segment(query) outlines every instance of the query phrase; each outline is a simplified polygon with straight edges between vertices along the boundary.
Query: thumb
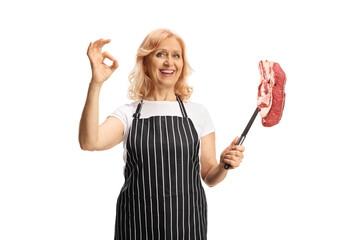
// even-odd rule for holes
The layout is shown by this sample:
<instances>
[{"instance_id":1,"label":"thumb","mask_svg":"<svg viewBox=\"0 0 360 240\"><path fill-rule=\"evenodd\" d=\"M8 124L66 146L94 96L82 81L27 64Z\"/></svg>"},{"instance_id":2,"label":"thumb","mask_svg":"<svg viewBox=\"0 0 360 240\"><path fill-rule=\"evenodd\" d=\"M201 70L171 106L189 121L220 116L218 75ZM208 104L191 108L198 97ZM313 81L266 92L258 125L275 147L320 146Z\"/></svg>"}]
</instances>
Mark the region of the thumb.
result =
<instances>
[{"instance_id":1,"label":"thumb","mask_svg":"<svg viewBox=\"0 0 360 240\"><path fill-rule=\"evenodd\" d=\"M240 136L236 136L235 138L230 145L231 146L236 145L237 141L238 143L239 137Z\"/></svg>"}]
</instances>

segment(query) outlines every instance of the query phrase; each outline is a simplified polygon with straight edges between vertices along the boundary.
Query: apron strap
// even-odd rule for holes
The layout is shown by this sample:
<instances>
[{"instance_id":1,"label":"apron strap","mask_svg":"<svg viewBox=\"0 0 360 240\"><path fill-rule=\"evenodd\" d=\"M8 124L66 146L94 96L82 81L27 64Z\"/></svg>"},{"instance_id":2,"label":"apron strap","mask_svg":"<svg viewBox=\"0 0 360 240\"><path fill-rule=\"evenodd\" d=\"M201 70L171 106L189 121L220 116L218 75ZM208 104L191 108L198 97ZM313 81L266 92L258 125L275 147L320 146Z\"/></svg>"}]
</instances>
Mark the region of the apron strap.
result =
<instances>
[{"instance_id":1,"label":"apron strap","mask_svg":"<svg viewBox=\"0 0 360 240\"><path fill-rule=\"evenodd\" d=\"M143 99L144 99L143 97L141 101L138 105L136 111L133 115L133 117L136 117L134 118L139 119L140 115L140 112L142 107Z\"/></svg>"},{"instance_id":2,"label":"apron strap","mask_svg":"<svg viewBox=\"0 0 360 240\"><path fill-rule=\"evenodd\" d=\"M184 118L187 118L187 114L185 108L181 99L178 95L176 95L178 102L180 106L181 111Z\"/></svg>"},{"instance_id":3,"label":"apron strap","mask_svg":"<svg viewBox=\"0 0 360 240\"><path fill-rule=\"evenodd\" d=\"M187 118L187 113L184 106L182 101L180 97L177 94L176 97L180 107L180 109L184 118ZM140 103L139 101L139 105L138 103L136 111L133 115L136 119L139 119L142 106L143 100L144 99L143 97Z\"/></svg>"}]
</instances>

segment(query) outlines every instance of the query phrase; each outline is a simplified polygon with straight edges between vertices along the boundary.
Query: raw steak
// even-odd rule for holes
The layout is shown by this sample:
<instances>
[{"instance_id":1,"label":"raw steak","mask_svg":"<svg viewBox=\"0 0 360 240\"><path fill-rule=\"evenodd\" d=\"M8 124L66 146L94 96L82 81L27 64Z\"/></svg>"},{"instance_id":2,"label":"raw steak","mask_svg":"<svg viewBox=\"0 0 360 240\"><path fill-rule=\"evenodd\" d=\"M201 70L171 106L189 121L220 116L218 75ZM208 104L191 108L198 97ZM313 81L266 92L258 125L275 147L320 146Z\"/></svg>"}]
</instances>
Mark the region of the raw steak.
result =
<instances>
[{"instance_id":1,"label":"raw steak","mask_svg":"<svg viewBox=\"0 0 360 240\"><path fill-rule=\"evenodd\" d=\"M262 118L262 125L266 127L271 127L279 123L281 119L284 107L285 101L285 94L284 90L287 78L286 79L286 75L278 63L265 60L259 62L260 77L260 84L258 90L257 104L260 114Z\"/></svg>"}]
</instances>

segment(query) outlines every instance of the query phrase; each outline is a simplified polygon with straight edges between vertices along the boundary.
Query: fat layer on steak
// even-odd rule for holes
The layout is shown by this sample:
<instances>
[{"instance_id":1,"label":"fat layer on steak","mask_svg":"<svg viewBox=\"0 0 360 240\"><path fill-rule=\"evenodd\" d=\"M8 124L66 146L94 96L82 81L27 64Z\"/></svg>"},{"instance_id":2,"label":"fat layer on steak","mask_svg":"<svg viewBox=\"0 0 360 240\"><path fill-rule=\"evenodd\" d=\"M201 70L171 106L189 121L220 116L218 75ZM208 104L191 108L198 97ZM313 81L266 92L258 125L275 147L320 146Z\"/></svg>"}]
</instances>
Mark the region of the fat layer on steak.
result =
<instances>
[{"instance_id":1,"label":"fat layer on steak","mask_svg":"<svg viewBox=\"0 0 360 240\"><path fill-rule=\"evenodd\" d=\"M274 71L272 71L273 66L274 62L271 62L266 60L264 61L260 61L259 65L260 75L260 84L258 88L257 106L258 106L260 113L261 117L263 118L267 116L269 112L272 105L272 91L274 84Z\"/></svg>"},{"instance_id":2,"label":"fat layer on steak","mask_svg":"<svg viewBox=\"0 0 360 240\"><path fill-rule=\"evenodd\" d=\"M260 75L260 84L258 90L258 94L257 103L260 114L262 118L262 125L268 127L276 125L281 119L285 102L285 94L284 89L286 82L286 76L284 72L278 63L265 60L266 61L260 61L259 65Z\"/></svg>"}]
</instances>

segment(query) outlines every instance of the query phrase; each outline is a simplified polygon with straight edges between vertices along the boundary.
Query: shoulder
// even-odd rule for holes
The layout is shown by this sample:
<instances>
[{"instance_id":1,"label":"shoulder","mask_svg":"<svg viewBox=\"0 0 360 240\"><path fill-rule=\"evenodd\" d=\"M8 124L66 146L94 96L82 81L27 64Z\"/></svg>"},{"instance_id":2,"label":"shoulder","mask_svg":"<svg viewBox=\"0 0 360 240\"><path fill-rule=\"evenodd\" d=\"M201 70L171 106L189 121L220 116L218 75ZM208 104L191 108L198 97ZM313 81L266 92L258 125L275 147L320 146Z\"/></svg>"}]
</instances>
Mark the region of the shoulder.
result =
<instances>
[{"instance_id":1,"label":"shoulder","mask_svg":"<svg viewBox=\"0 0 360 240\"><path fill-rule=\"evenodd\" d=\"M209 115L209 114L204 104L196 102L190 101L189 101L185 103L184 104L189 116L192 116L197 121L202 122L209 117L206 116Z\"/></svg>"},{"instance_id":2,"label":"shoulder","mask_svg":"<svg viewBox=\"0 0 360 240\"><path fill-rule=\"evenodd\" d=\"M205 106L203 104L195 102L189 100L189 101L184 102L185 106L189 107L189 108L197 110L201 110L205 108Z\"/></svg>"},{"instance_id":3,"label":"shoulder","mask_svg":"<svg viewBox=\"0 0 360 240\"><path fill-rule=\"evenodd\" d=\"M133 114L136 110L138 102L134 102L136 101L129 103L121 105L120 105L114 109L112 113L110 115L118 118L124 121L126 121L131 118Z\"/></svg>"},{"instance_id":4,"label":"shoulder","mask_svg":"<svg viewBox=\"0 0 360 240\"><path fill-rule=\"evenodd\" d=\"M190 101L189 101L185 103L184 102L186 109L189 109L189 111L194 112L192 113L198 116L203 116L209 113L205 105L201 103Z\"/></svg>"},{"instance_id":5,"label":"shoulder","mask_svg":"<svg viewBox=\"0 0 360 240\"><path fill-rule=\"evenodd\" d=\"M130 113L136 110L136 108L138 104L138 102L134 102L136 101L129 103L127 103L119 106L114 110L116 111L120 111L126 113Z\"/></svg>"}]
</instances>

